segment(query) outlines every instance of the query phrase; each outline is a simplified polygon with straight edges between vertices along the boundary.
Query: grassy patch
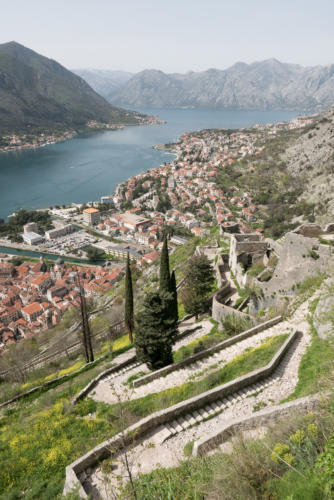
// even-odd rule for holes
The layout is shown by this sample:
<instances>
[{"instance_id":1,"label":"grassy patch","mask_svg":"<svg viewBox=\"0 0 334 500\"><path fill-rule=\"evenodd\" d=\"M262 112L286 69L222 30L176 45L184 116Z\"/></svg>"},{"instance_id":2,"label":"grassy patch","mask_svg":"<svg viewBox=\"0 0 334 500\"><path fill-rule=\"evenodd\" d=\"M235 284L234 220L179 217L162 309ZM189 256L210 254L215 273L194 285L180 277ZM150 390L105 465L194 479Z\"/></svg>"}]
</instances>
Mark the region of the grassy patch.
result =
<instances>
[{"instance_id":1,"label":"grassy patch","mask_svg":"<svg viewBox=\"0 0 334 500\"><path fill-rule=\"evenodd\" d=\"M265 268L265 267L262 263L258 263L251 266L247 271L248 275L255 277L259 275Z\"/></svg>"},{"instance_id":2,"label":"grassy patch","mask_svg":"<svg viewBox=\"0 0 334 500\"><path fill-rule=\"evenodd\" d=\"M224 332L218 330L218 323L216 321L209 334L204 335L197 339L182 347L173 353L173 358L175 363L192 355L198 352L208 348L224 340L228 337Z\"/></svg>"},{"instance_id":3,"label":"grassy patch","mask_svg":"<svg viewBox=\"0 0 334 500\"><path fill-rule=\"evenodd\" d=\"M183 303L181 303L178 299L178 310L179 320L180 320L186 316L186 313Z\"/></svg>"},{"instance_id":4,"label":"grassy patch","mask_svg":"<svg viewBox=\"0 0 334 500\"><path fill-rule=\"evenodd\" d=\"M182 279L184 266L183 265L193 254L200 241L199 237L193 237L188 242L183 245L179 246L174 250L170 256L170 268L175 269L178 280Z\"/></svg>"},{"instance_id":5,"label":"grassy patch","mask_svg":"<svg viewBox=\"0 0 334 500\"><path fill-rule=\"evenodd\" d=\"M326 388L334 381L333 367L334 351L334 342L326 339L321 339L318 335L313 325L312 319L309 317L312 338L311 343L307 348L306 352L300 363L298 373L298 381L294 392L284 401L289 401L301 397L313 394Z\"/></svg>"},{"instance_id":6,"label":"grassy patch","mask_svg":"<svg viewBox=\"0 0 334 500\"><path fill-rule=\"evenodd\" d=\"M194 443L194 441L190 441L186 443L183 450L184 454L186 457L190 457L192 454Z\"/></svg>"},{"instance_id":7,"label":"grassy patch","mask_svg":"<svg viewBox=\"0 0 334 500\"><path fill-rule=\"evenodd\" d=\"M137 497L141 500L178 500L201 500L206 498L207 488L207 484L213 479L216 468L223 465L222 455L213 457L203 457L182 462L180 466L176 468L158 468L151 473L146 475L142 475L135 482L135 486Z\"/></svg>"},{"instance_id":8,"label":"grassy patch","mask_svg":"<svg viewBox=\"0 0 334 500\"><path fill-rule=\"evenodd\" d=\"M133 387L133 382L138 379L144 376L145 375L147 375L147 372L141 371L139 373L131 375L125 382L123 382L124 385L128 385L129 387Z\"/></svg>"},{"instance_id":9,"label":"grassy patch","mask_svg":"<svg viewBox=\"0 0 334 500\"><path fill-rule=\"evenodd\" d=\"M6 401L19 394L26 392L31 389L51 380L55 379L55 383L45 388L43 388L29 398L36 398L40 393L56 387L65 383L70 379L73 379L80 376L82 373L89 372L92 379L95 376L109 365L110 361L119 355L125 352L132 347L128 340L128 335L119 338L119 343L115 345L118 347L108 355L107 354L108 349L102 350L103 357L97 359L94 363L87 365L81 360L77 361L68 367L44 377L33 377L32 380L22 385L6 382L2 382L0 385L1 393L0 398L0 402ZM56 379L65 375L70 375L69 379L57 381Z\"/></svg>"},{"instance_id":10,"label":"grassy patch","mask_svg":"<svg viewBox=\"0 0 334 500\"><path fill-rule=\"evenodd\" d=\"M296 284L297 290L298 295L302 295L306 293L307 293L308 296L314 295L312 294L319 288L326 276L325 274L320 274L316 276L311 276L307 278L302 282L300 282Z\"/></svg>"},{"instance_id":11,"label":"grassy patch","mask_svg":"<svg viewBox=\"0 0 334 500\"><path fill-rule=\"evenodd\" d=\"M302 282L298 282L292 286L292 290L296 291L296 297L293 301L289 307L288 312L288 316L291 316L296 309L304 302L312 296L321 286L327 276L324 272L315 276L310 276Z\"/></svg>"},{"instance_id":12,"label":"grassy patch","mask_svg":"<svg viewBox=\"0 0 334 500\"><path fill-rule=\"evenodd\" d=\"M0 418L0 460L1 464L0 485L0 496L1 500L24 498L28 500L42 499L47 500L60 499L65 476L65 467L74 460L108 437L117 433L116 422L112 424L106 413L101 417L91 419L83 418L87 414L93 412L101 406L91 400L81 402L73 412L68 411L68 406L71 396L87 384L87 374L83 374L76 384L71 381L61 387L61 393L57 390L43 394L31 405L28 400L13 409L7 409Z\"/></svg>"}]
</instances>

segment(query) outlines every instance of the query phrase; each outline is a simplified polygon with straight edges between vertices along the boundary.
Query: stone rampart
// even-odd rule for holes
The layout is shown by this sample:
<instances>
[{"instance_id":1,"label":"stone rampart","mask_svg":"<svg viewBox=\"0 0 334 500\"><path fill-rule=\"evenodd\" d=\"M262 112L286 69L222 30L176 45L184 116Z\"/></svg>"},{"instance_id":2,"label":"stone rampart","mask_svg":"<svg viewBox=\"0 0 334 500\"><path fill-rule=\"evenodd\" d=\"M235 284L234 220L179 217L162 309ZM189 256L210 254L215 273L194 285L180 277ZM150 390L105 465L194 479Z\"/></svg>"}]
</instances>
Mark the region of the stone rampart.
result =
<instances>
[{"instance_id":1,"label":"stone rampart","mask_svg":"<svg viewBox=\"0 0 334 500\"><path fill-rule=\"evenodd\" d=\"M256 305L256 310L265 308L277 304L278 295L290 295L295 293L294 290L297 282L302 282L308 277L316 275L322 272L327 272L331 264L334 263L334 249L328 245L320 244L317 238L306 237L295 233L290 232L286 234L284 243L280 252L278 263L271 279L267 282L259 283L263 293L263 298L259 298ZM255 309L250 308L251 313L255 313Z\"/></svg>"},{"instance_id":2,"label":"stone rampart","mask_svg":"<svg viewBox=\"0 0 334 500\"><path fill-rule=\"evenodd\" d=\"M246 234L236 234L232 235L230 242L229 267L234 274L240 286L244 286L248 283L243 282L248 279L245 277L241 263L246 265L250 263L257 263L262 260L268 247L268 242L263 239L262 235L255 233L248 233Z\"/></svg>"},{"instance_id":3,"label":"stone rampart","mask_svg":"<svg viewBox=\"0 0 334 500\"><path fill-rule=\"evenodd\" d=\"M228 254L220 254L218 257L215 267L217 282L219 288L222 288L227 282L225 275L226 270L228 267Z\"/></svg>"},{"instance_id":4,"label":"stone rampart","mask_svg":"<svg viewBox=\"0 0 334 500\"><path fill-rule=\"evenodd\" d=\"M224 299L229 293L231 288L229 284L227 284L213 296L212 301L212 318L216 321L221 322L228 316L233 316L240 317L244 319L250 318L248 317L250 316L243 312L226 305L223 303Z\"/></svg>"}]
</instances>

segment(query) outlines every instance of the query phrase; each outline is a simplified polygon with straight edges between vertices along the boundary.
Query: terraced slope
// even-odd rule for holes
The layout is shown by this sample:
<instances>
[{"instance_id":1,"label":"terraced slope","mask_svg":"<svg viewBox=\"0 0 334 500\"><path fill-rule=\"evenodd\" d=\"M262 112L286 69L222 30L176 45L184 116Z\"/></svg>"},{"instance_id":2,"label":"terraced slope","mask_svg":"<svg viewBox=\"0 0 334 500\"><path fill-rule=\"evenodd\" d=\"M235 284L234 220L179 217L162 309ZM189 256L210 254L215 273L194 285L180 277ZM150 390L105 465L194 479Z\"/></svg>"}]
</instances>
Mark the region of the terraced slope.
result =
<instances>
[{"instance_id":1,"label":"terraced slope","mask_svg":"<svg viewBox=\"0 0 334 500\"><path fill-rule=\"evenodd\" d=\"M306 320L310 299L297 309L291 318L253 337L254 345L262 339L270 336L274 337L297 328L300 333L277 369L268 377L249 384L242 389L229 394L224 398L219 397L211 403L173 419L160 426L156 427L151 433L145 435L129 450L134 464L141 464L140 472L145 473L155 468L158 464L164 467L175 465L183 458L183 448L187 442L201 437L209 433L218 426L230 419L252 414L257 408L276 404L291 393L294 389L298 380L298 369L299 363L310 341L309 325ZM90 469L80 478L84 482L85 490L93 494L95 498L108 498L110 487L117 487L114 474L123 476L124 469L121 452L108 475L104 475L99 464L94 470ZM199 377L204 368L198 367L191 367L195 376ZM235 353L225 353L225 357L230 360L235 358ZM213 356L211 362L212 366L217 366L217 360ZM130 371L125 375L121 375L123 381L129 377ZM134 465L133 474L139 473L139 468ZM137 389L147 390L144 386ZM238 349L238 354L242 353L242 349ZM243 343L244 351L247 344ZM138 394L133 397L138 398Z\"/></svg>"}]
</instances>

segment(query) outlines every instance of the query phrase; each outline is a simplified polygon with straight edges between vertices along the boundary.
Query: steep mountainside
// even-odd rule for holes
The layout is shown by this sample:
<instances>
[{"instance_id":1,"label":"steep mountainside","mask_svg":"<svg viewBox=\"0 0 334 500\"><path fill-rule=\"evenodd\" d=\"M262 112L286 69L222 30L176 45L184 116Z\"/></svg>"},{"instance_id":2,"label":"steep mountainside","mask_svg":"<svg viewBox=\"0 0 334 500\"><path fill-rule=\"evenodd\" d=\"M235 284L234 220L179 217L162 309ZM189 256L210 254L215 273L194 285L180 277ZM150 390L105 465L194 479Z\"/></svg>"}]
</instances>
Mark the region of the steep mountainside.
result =
<instances>
[{"instance_id":1,"label":"steep mountainside","mask_svg":"<svg viewBox=\"0 0 334 500\"><path fill-rule=\"evenodd\" d=\"M333 221L334 215L334 109L332 108L324 114L295 141L288 147L281 157L286 164L289 173L302 179L303 181L303 193L302 198L316 205L315 215L318 222L328 222Z\"/></svg>"},{"instance_id":2,"label":"steep mountainside","mask_svg":"<svg viewBox=\"0 0 334 500\"><path fill-rule=\"evenodd\" d=\"M130 111L119 109L111 105L100 96L81 78L66 69L55 61L47 58L15 42L0 45L0 133L19 131L28 129L32 130L40 128L58 129L67 127L82 128L91 120L108 123L137 123L138 115Z\"/></svg>"},{"instance_id":3,"label":"steep mountainside","mask_svg":"<svg viewBox=\"0 0 334 500\"><path fill-rule=\"evenodd\" d=\"M74 69L73 72L74 73L82 78L99 94L106 98L107 98L126 83L134 74L124 71L101 70L95 69Z\"/></svg>"},{"instance_id":4,"label":"steep mountainside","mask_svg":"<svg viewBox=\"0 0 334 500\"><path fill-rule=\"evenodd\" d=\"M310 67L282 63L274 59L251 64L237 63L226 70L209 69L203 72L190 72L186 74L167 74L157 70L145 70L135 75L110 97L111 102L123 105L161 107L178 107L189 106L219 108L271 109L322 109L334 104L334 65Z\"/></svg>"}]
</instances>

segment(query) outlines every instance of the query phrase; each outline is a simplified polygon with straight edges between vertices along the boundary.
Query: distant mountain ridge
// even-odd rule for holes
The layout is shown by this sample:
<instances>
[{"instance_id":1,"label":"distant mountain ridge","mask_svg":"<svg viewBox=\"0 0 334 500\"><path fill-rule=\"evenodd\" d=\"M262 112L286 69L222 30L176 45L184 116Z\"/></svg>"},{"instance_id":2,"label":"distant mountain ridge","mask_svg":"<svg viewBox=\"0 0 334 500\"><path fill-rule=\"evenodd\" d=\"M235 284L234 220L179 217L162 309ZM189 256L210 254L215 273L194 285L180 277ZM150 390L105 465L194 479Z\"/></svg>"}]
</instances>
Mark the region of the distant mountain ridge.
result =
<instances>
[{"instance_id":1,"label":"distant mountain ridge","mask_svg":"<svg viewBox=\"0 0 334 500\"><path fill-rule=\"evenodd\" d=\"M47 58L15 42L0 44L0 133L6 133L31 130L75 128L79 129L84 128L88 122L93 120L105 123L115 124L138 123L138 113L117 108L113 106L99 95L81 78L68 70L55 61Z\"/></svg>"},{"instance_id":2,"label":"distant mountain ridge","mask_svg":"<svg viewBox=\"0 0 334 500\"><path fill-rule=\"evenodd\" d=\"M96 92L105 98L107 98L126 83L134 74L129 72L123 71L106 70L92 69L73 69L72 72L84 79Z\"/></svg>"},{"instance_id":3,"label":"distant mountain ridge","mask_svg":"<svg viewBox=\"0 0 334 500\"><path fill-rule=\"evenodd\" d=\"M211 69L201 72L191 72L184 74L177 73L167 74L159 70L145 70L135 75L110 95L109 99L113 104L140 107L192 107L255 109L324 109L334 104L334 64L326 66L304 67L298 65L283 63L275 59L270 59L265 61L248 64L240 62L225 70Z\"/></svg>"}]
</instances>

